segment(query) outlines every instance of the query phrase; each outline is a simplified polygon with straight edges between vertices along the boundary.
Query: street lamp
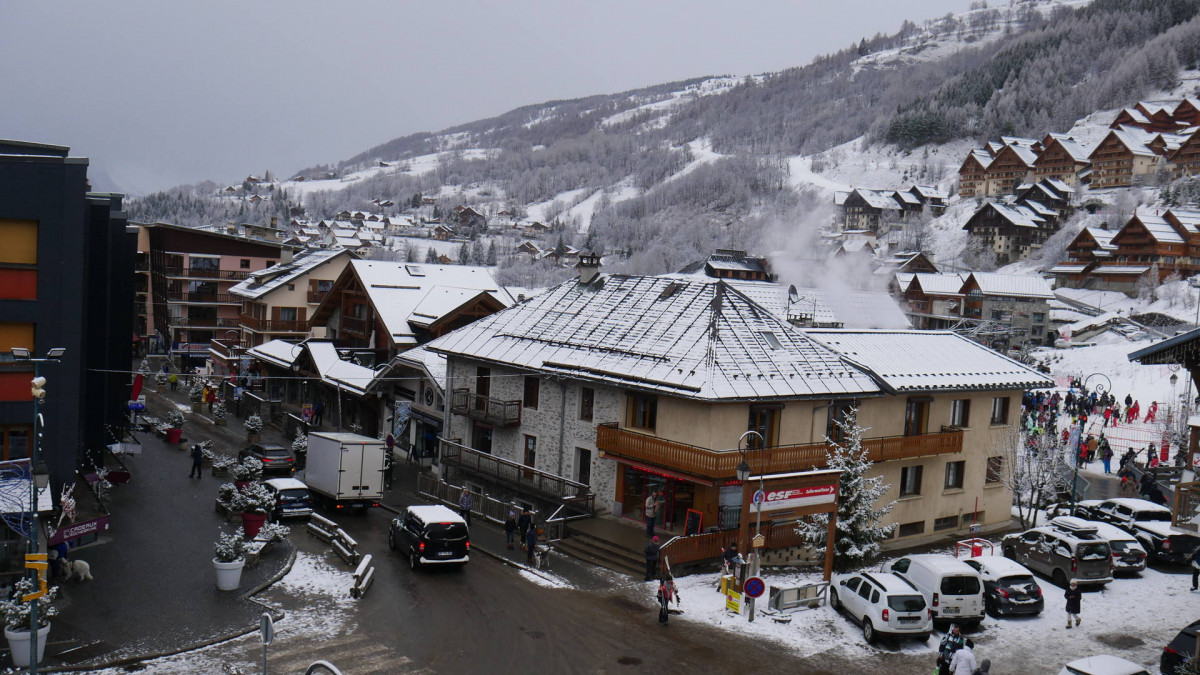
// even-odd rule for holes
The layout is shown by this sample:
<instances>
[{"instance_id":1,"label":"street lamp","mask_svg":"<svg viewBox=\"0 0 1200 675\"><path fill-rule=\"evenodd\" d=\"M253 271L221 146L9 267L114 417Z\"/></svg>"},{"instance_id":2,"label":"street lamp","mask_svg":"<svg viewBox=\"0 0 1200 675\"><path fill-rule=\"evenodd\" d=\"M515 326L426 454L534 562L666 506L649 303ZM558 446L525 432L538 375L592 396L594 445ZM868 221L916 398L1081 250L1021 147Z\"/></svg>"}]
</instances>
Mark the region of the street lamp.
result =
<instances>
[{"instance_id":1,"label":"street lamp","mask_svg":"<svg viewBox=\"0 0 1200 675\"><path fill-rule=\"evenodd\" d=\"M46 394L45 387L46 379L40 375L40 364L60 362L65 353L65 348L51 348L45 358L33 358L28 348L13 348L11 351L14 361L20 363L32 363L34 367L34 377L31 382L31 391L34 407L34 434L31 458L32 476L30 483L30 499L31 525L29 539L29 554L37 554L40 550L38 538L38 493L49 485L49 469L41 457L43 419L40 410L40 406ZM39 596L30 599L30 674L35 675L37 671L38 651L37 647L38 625L37 614ZM33 581L36 589L40 588L38 573L35 569Z\"/></svg>"},{"instance_id":2,"label":"street lamp","mask_svg":"<svg viewBox=\"0 0 1200 675\"><path fill-rule=\"evenodd\" d=\"M748 450L757 449L763 456L763 469L759 474L759 488L752 501L757 510L755 540L760 540L761 532L762 502L765 496L764 487L764 477L766 466L766 444L762 434L754 430L749 430L742 434L738 441L738 451L742 456L742 460L734 470L738 478L743 483L749 479L751 470L747 460ZM759 554L756 546L754 549L751 563L750 576L757 576L759 572ZM753 622L755 613L755 598L747 598L748 621ZM747 444L750 438L756 439L756 443L752 445Z\"/></svg>"}]
</instances>

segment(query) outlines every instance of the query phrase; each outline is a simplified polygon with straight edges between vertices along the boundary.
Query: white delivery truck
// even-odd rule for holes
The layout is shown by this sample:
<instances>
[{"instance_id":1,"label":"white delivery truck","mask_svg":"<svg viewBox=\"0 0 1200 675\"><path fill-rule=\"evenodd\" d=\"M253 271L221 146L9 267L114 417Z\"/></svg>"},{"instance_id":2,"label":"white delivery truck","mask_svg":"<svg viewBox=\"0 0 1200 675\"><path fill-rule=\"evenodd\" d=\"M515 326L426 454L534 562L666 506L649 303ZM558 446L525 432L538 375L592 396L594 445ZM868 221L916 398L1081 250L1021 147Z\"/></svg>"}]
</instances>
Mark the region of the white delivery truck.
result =
<instances>
[{"instance_id":1,"label":"white delivery truck","mask_svg":"<svg viewBox=\"0 0 1200 675\"><path fill-rule=\"evenodd\" d=\"M303 478L315 500L329 510L379 506L383 491L386 445L384 441L352 433L334 432L311 432L308 437L307 463Z\"/></svg>"}]
</instances>

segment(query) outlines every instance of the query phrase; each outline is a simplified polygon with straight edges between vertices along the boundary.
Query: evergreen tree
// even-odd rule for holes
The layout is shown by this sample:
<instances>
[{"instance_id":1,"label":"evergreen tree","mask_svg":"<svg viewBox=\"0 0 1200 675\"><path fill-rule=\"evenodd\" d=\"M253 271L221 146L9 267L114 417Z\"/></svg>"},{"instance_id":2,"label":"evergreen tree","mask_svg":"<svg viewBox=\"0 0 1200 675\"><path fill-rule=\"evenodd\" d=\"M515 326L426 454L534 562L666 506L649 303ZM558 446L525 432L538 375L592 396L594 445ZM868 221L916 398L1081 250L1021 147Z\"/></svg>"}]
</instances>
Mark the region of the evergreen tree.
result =
<instances>
[{"instance_id":1,"label":"evergreen tree","mask_svg":"<svg viewBox=\"0 0 1200 675\"><path fill-rule=\"evenodd\" d=\"M428 263L439 263L439 255L437 250L434 246L429 246L426 251L425 262Z\"/></svg>"},{"instance_id":2,"label":"evergreen tree","mask_svg":"<svg viewBox=\"0 0 1200 675\"><path fill-rule=\"evenodd\" d=\"M496 241L493 239L489 244L486 256L485 264L489 266L494 266L498 264L498 257Z\"/></svg>"},{"instance_id":3,"label":"evergreen tree","mask_svg":"<svg viewBox=\"0 0 1200 675\"><path fill-rule=\"evenodd\" d=\"M460 246L458 254L458 260L460 264L469 264L471 259L471 243L465 243Z\"/></svg>"},{"instance_id":4,"label":"evergreen tree","mask_svg":"<svg viewBox=\"0 0 1200 675\"><path fill-rule=\"evenodd\" d=\"M418 261L418 251L416 246L412 244L406 244L405 249L405 262L414 263Z\"/></svg>"},{"instance_id":5,"label":"evergreen tree","mask_svg":"<svg viewBox=\"0 0 1200 675\"><path fill-rule=\"evenodd\" d=\"M414 193L410 201L411 208L417 208L421 206L422 200L422 196L420 192Z\"/></svg>"},{"instance_id":6,"label":"evergreen tree","mask_svg":"<svg viewBox=\"0 0 1200 675\"><path fill-rule=\"evenodd\" d=\"M897 525L879 526L879 521L895 507L894 501L876 509L876 502L881 499L890 487L879 476L867 478L866 474L872 466L871 458L862 446L862 429L857 422L857 409L851 409L843 419L835 420L842 440L825 439L832 449L827 450L828 469L841 471L837 498L838 502L834 556L834 569L843 572L857 568L872 561L880 552L879 542L890 536ZM824 555L827 546L828 514L818 514L798 522L797 532L801 534L818 555Z\"/></svg>"}]
</instances>

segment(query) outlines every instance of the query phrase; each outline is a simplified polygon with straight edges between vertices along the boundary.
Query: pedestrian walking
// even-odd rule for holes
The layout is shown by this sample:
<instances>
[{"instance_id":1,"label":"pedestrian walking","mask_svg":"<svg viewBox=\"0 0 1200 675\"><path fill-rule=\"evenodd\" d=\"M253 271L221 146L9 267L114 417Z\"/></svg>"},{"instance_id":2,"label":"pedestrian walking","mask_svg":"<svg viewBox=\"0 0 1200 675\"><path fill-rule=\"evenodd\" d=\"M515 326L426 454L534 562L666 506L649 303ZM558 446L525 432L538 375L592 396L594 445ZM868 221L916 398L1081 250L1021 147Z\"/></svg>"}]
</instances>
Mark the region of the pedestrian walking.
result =
<instances>
[{"instance_id":1,"label":"pedestrian walking","mask_svg":"<svg viewBox=\"0 0 1200 675\"><path fill-rule=\"evenodd\" d=\"M325 407L323 401L317 401L313 407L312 423L314 427L319 427L322 423Z\"/></svg>"},{"instance_id":2,"label":"pedestrian walking","mask_svg":"<svg viewBox=\"0 0 1200 675\"><path fill-rule=\"evenodd\" d=\"M1147 454L1146 467L1148 468L1157 464L1157 456L1156 447L1154 443L1150 443L1147 448Z\"/></svg>"},{"instance_id":3,"label":"pedestrian walking","mask_svg":"<svg viewBox=\"0 0 1200 675\"><path fill-rule=\"evenodd\" d=\"M647 537L654 537L654 531L655 523L661 503L658 492L650 492L644 503L644 516L645 520Z\"/></svg>"},{"instance_id":4,"label":"pedestrian walking","mask_svg":"<svg viewBox=\"0 0 1200 675\"><path fill-rule=\"evenodd\" d=\"M177 391L178 387L178 375L175 373L171 373L168 378L169 386L171 391Z\"/></svg>"},{"instance_id":5,"label":"pedestrian walking","mask_svg":"<svg viewBox=\"0 0 1200 675\"><path fill-rule=\"evenodd\" d=\"M1067 623L1066 628L1068 629L1072 628L1072 617L1074 620L1074 625L1079 627L1081 620L1080 616L1081 610L1081 603L1082 593L1079 589L1076 581L1072 580L1064 595L1066 602Z\"/></svg>"},{"instance_id":6,"label":"pedestrian walking","mask_svg":"<svg viewBox=\"0 0 1200 675\"><path fill-rule=\"evenodd\" d=\"M530 530L532 522L532 516L530 512L527 508L523 508L517 520L517 526L520 533L520 541L522 546L525 546L527 532Z\"/></svg>"},{"instance_id":7,"label":"pedestrian walking","mask_svg":"<svg viewBox=\"0 0 1200 675\"><path fill-rule=\"evenodd\" d=\"M384 456L384 491L390 491L393 484L395 459L392 450L388 449Z\"/></svg>"},{"instance_id":8,"label":"pedestrian walking","mask_svg":"<svg viewBox=\"0 0 1200 675\"><path fill-rule=\"evenodd\" d=\"M201 473L203 458L203 450L200 444L194 444L191 449L192 466L189 474L189 478L194 477L198 479L201 478Z\"/></svg>"},{"instance_id":9,"label":"pedestrian walking","mask_svg":"<svg viewBox=\"0 0 1200 675\"><path fill-rule=\"evenodd\" d=\"M1192 576L1191 591L1198 591L1198 581L1200 581L1200 546L1194 550L1194 551L1190 559L1190 564Z\"/></svg>"},{"instance_id":10,"label":"pedestrian walking","mask_svg":"<svg viewBox=\"0 0 1200 675\"><path fill-rule=\"evenodd\" d=\"M516 537L517 529L517 523L515 511L510 510L504 524L506 540L506 548L510 550L514 549L514 541Z\"/></svg>"},{"instance_id":11,"label":"pedestrian walking","mask_svg":"<svg viewBox=\"0 0 1200 675\"><path fill-rule=\"evenodd\" d=\"M205 397L205 401L208 406L208 411L210 415L212 414L214 405L216 401L217 397L215 388L211 388L206 391Z\"/></svg>"},{"instance_id":12,"label":"pedestrian walking","mask_svg":"<svg viewBox=\"0 0 1200 675\"><path fill-rule=\"evenodd\" d=\"M660 581L657 597L660 605L659 622L665 626L668 622L669 618L669 604L673 601L678 604L679 600L678 591L672 578L664 573Z\"/></svg>"},{"instance_id":13,"label":"pedestrian walking","mask_svg":"<svg viewBox=\"0 0 1200 675\"><path fill-rule=\"evenodd\" d=\"M950 675L950 664L952 663L954 654L965 645L965 641L961 633L960 627L956 624L951 624L950 629L939 645L937 665L938 665L938 675Z\"/></svg>"},{"instance_id":14,"label":"pedestrian walking","mask_svg":"<svg viewBox=\"0 0 1200 675\"><path fill-rule=\"evenodd\" d=\"M1114 453L1108 440L1102 434L1099 446L1105 475L1111 475L1111 462Z\"/></svg>"},{"instance_id":15,"label":"pedestrian walking","mask_svg":"<svg viewBox=\"0 0 1200 675\"><path fill-rule=\"evenodd\" d=\"M653 536L644 549L646 567L644 581L650 581L656 578L659 559L661 549L659 543L659 537Z\"/></svg>"},{"instance_id":16,"label":"pedestrian walking","mask_svg":"<svg viewBox=\"0 0 1200 675\"><path fill-rule=\"evenodd\" d=\"M1157 401L1152 401L1151 405L1147 412L1146 416L1144 419L1144 423L1154 423L1158 409L1158 405Z\"/></svg>"},{"instance_id":17,"label":"pedestrian walking","mask_svg":"<svg viewBox=\"0 0 1200 675\"><path fill-rule=\"evenodd\" d=\"M464 487L460 495L459 504L462 516L468 526L470 527L472 502L472 496L469 490Z\"/></svg>"},{"instance_id":18,"label":"pedestrian walking","mask_svg":"<svg viewBox=\"0 0 1200 675\"><path fill-rule=\"evenodd\" d=\"M978 667L973 651L974 642L970 639L967 639L963 647L955 652L950 665L949 670L952 675L968 675L973 673Z\"/></svg>"},{"instance_id":19,"label":"pedestrian walking","mask_svg":"<svg viewBox=\"0 0 1200 675\"><path fill-rule=\"evenodd\" d=\"M1131 395L1132 394L1127 394L1127 395L1124 400L1124 405L1125 403L1126 408L1131 407L1134 401Z\"/></svg>"},{"instance_id":20,"label":"pedestrian walking","mask_svg":"<svg viewBox=\"0 0 1200 675\"><path fill-rule=\"evenodd\" d=\"M530 526L525 534L523 543L525 547L526 551L527 564L533 565L538 541L538 535L536 527Z\"/></svg>"}]
</instances>

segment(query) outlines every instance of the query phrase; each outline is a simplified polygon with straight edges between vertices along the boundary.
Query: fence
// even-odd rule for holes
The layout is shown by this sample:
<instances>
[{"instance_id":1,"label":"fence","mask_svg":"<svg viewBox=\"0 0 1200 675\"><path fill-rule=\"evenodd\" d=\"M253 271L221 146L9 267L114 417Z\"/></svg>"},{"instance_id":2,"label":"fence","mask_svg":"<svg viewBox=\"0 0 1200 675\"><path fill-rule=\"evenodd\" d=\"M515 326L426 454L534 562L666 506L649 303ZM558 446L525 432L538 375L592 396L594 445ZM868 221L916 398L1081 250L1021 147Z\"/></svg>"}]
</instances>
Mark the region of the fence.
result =
<instances>
[{"instance_id":1,"label":"fence","mask_svg":"<svg viewBox=\"0 0 1200 675\"><path fill-rule=\"evenodd\" d=\"M312 535L330 544L332 549L348 564L357 565L360 561L360 554L357 550L357 542L351 537L334 522L315 513L310 516L310 520L307 526L307 531Z\"/></svg>"},{"instance_id":2,"label":"fence","mask_svg":"<svg viewBox=\"0 0 1200 675\"><path fill-rule=\"evenodd\" d=\"M458 509L463 486L457 486L423 473L418 475L418 494L423 497ZM504 502L484 493L472 493L471 515L480 517L496 524L503 524L509 511L520 512L524 507L514 502ZM532 513L535 521L538 513L535 509Z\"/></svg>"},{"instance_id":3,"label":"fence","mask_svg":"<svg viewBox=\"0 0 1200 675\"><path fill-rule=\"evenodd\" d=\"M372 564L373 556L367 553L359 564L355 571L353 576L354 582L350 592L351 596L356 599L360 599L366 592L372 583L375 569Z\"/></svg>"}]
</instances>

